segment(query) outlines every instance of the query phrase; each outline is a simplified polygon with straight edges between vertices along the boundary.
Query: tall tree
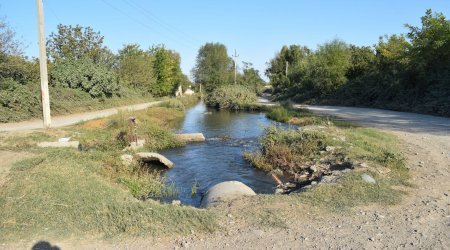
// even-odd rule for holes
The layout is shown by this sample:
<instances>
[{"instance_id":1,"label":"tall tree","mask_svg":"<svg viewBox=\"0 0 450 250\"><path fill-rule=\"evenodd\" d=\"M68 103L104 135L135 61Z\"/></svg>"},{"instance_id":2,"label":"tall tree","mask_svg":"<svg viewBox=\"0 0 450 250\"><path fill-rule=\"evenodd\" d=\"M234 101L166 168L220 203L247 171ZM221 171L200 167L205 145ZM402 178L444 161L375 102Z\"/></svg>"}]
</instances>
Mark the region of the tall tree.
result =
<instances>
[{"instance_id":1,"label":"tall tree","mask_svg":"<svg viewBox=\"0 0 450 250\"><path fill-rule=\"evenodd\" d=\"M125 85L128 86L141 89L149 92L151 88L156 82L153 70L153 63L154 57L148 52L141 49L139 45L135 44L128 44L123 47L119 52L119 58L118 69L119 81Z\"/></svg>"},{"instance_id":2,"label":"tall tree","mask_svg":"<svg viewBox=\"0 0 450 250\"><path fill-rule=\"evenodd\" d=\"M199 50L196 60L196 64L192 72L196 83L199 83L203 85L205 90L209 92L215 88L219 86L231 83L233 66L232 59L228 56L227 52L227 48L223 44L217 43L205 43Z\"/></svg>"},{"instance_id":3,"label":"tall tree","mask_svg":"<svg viewBox=\"0 0 450 250\"><path fill-rule=\"evenodd\" d=\"M256 91L257 91L259 87L263 86L266 82L260 77L259 72L258 70L254 69L252 63L246 62L241 62L244 64L243 73L239 80L239 84L242 85L247 86L252 89Z\"/></svg>"},{"instance_id":4,"label":"tall tree","mask_svg":"<svg viewBox=\"0 0 450 250\"><path fill-rule=\"evenodd\" d=\"M101 60L104 50L103 43L104 37L99 32L95 32L91 27L83 27L79 25L74 26L58 24L57 29L57 33L51 33L47 41L47 49L50 59L54 60L75 59L88 58L97 64Z\"/></svg>"},{"instance_id":5,"label":"tall tree","mask_svg":"<svg viewBox=\"0 0 450 250\"><path fill-rule=\"evenodd\" d=\"M306 59L312 52L305 46L295 45L291 45L289 46L283 46L281 49L270 62L268 67L265 72L266 76L268 76L272 85L275 89L275 92L280 92L282 93L287 91L291 88L293 83L297 83L301 81L302 75L304 74L304 70Z\"/></svg>"},{"instance_id":6,"label":"tall tree","mask_svg":"<svg viewBox=\"0 0 450 250\"><path fill-rule=\"evenodd\" d=\"M152 49L154 57L154 61L153 68L156 80L156 84L152 87L151 91L154 95L159 96L164 96L168 95L173 94L177 86L181 84L182 76L180 65L180 58L179 54L173 51L165 49L163 46L159 46Z\"/></svg>"},{"instance_id":7,"label":"tall tree","mask_svg":"<svg viewBox=\"0 0 450 250\"><path fill-rule=\"evenodd\" d=\"M21 45L20 41L16 39L16 35L15 31L11 29L4 19L0 19L0 57L6 56L7 55L11 55L18 56L22 55Z\"/></svg>"}]
</instances>

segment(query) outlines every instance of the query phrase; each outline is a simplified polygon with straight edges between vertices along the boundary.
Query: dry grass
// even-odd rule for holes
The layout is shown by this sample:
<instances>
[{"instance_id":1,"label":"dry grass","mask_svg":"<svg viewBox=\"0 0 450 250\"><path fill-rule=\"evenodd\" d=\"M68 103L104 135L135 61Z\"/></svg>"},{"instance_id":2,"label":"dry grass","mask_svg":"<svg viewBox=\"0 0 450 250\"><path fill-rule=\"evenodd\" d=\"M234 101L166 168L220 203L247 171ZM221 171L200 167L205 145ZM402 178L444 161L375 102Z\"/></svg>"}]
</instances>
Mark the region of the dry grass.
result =
<instances>
[{"instance_id":1,"label":"dry grass","mask_svg":"<svg viewBox=\"0 0 450 250\"><path fill-rule=\"evenodd\" d=\"M160 197L172 193L171 187L166 187L158 172L138 165L125 166L119 159L123 145L115 137L127 125L126 118L132 115L136 116L140 122L138 134L150 141L155 134L160 136L153 143L152 148L161 148L175 146L169 124L174 124L183 116L183 112L168 108L156 107L141 111L121 114L99 121L107 126L98 128L98 122L91 122L62 129L56 129L19 135L2 134L0 139L4 149L25 152L33 152L36 156L15 163L10 172L8 180L0 191L0 242L11 242L41 238L61 239L68 237L84 237L88 235L96 235L108 237L124 234L128 236L187 234L192 230L209 232L217 228L215 215L209 211L186 207L163 205L158 202L150 200L142 201L142 197ZM75 140L96 142L89 150L81 152L71 148L51 149L40 149L35 147L37 142L47 140L55 141L60 136L71 136Z\"/></svg>"}]
</instances>

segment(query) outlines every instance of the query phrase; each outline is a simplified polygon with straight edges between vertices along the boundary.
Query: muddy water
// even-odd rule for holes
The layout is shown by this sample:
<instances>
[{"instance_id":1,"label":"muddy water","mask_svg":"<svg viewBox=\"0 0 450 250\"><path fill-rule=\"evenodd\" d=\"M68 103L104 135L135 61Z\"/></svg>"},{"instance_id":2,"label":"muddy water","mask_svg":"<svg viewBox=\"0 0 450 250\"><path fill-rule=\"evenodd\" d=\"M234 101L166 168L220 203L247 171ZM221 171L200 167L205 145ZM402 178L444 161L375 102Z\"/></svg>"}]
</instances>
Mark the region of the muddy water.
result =
<instances>
[{"instance_id":1,"label":"muddy water","mask_svg":"<svg viewBox=\"0 0 450 250\"><path fill-rule=\"evenodd\" d=\"M164 156L174 162L175 166L165 173L167 185L174 185L177 191L177 196L167 200L178 199L184 204L199 206L202 196L211 186L224 181L236 180L244 183L258 193L273 193L275 186L274 182L269 175L254 168L246 162L242 155L243 151L250 151L257 147L259 137L263 134L264 128L271 125L273 121L267 119L263 113L217 111L206 107L202 102L187 110L185 118L179 129L180 133L202 132L208 140L204 143L195 143L179 148L161 151ZM196 195L192 195L192 186L197 186Z\"/></svg>"}]
</instances>

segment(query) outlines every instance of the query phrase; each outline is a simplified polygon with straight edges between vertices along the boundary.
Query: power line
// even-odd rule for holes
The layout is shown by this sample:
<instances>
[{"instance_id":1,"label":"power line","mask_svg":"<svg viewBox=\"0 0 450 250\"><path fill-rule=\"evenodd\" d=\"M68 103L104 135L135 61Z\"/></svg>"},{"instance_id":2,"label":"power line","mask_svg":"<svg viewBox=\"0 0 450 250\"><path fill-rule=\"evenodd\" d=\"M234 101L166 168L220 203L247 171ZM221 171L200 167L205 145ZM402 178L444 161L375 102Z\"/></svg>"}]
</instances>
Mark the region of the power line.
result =
<instances>
[{"instance_id":1,"label":"power line","mask_svg":"<svg viewBox=\"0 0 450 250\"><path fill-rule=\"evenodd\" d=\"M189 34L184 32L176 27L173 26L164 21L160 18L159 18L153 13L138 3L131 0L122 0L124 1L129 5L134 8L141 12L147 17L157 23L163 27L167 30L171 30L171 32L175 32L191 40L191 42L201 43L202 42Z\"/></svg>"},{"instance_id":2,"label":"power line","mask_svg":"<svg viewBox=\"0 0 450 250\"><path fill-rule=\"evenodd\" d=\"M184 44L180 43L183 41L181 40L168 38L167 35L161 33L150 26L146 24L138 19L137 19L120 9L111 4L104 0L101 1L118 12L119 12L127 17L131 20L154 32L158 33L158 34L166 37L181 45L186 46L193 48L195 48L191 45L186 43Z\"/></svg>"}]
</instances>

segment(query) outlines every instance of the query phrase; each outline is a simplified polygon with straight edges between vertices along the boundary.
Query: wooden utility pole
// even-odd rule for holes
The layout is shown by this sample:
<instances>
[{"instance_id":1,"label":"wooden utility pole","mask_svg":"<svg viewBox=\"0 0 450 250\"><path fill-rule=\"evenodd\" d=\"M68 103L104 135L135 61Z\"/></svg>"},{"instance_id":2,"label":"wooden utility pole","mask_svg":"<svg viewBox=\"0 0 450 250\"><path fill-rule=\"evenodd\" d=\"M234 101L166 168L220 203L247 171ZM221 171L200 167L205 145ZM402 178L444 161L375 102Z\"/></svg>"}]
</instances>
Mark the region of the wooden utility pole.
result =
<instances>
[{"instance_id":1,"label":"wooden utility pole","mask_svg":"<svg viewBox=\"0 0 450 250\"><path fill-rule=\"evenodd\" d=\"M231 56L234 58L234 69L235 67L234 72L234 84L236 84L237 72L237 66L236 59L240 56L238 55L237 54L236 49L234 55Z\"/></svg>"},{"instance_id":2,"label":"wooden utility pole","mask_svg":"<svg viewBox=\"0 0 450 250\"><path fill-rule=\"evenodd\" d=\"M51 124L50 107L48 84L47 63L46 48L44 30L43 0L36 0L37 9L38 25L39 52L40 69L41 87L41 92L43 115L43 128L49 128Z\"/></svg>"}]
</instances>

